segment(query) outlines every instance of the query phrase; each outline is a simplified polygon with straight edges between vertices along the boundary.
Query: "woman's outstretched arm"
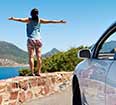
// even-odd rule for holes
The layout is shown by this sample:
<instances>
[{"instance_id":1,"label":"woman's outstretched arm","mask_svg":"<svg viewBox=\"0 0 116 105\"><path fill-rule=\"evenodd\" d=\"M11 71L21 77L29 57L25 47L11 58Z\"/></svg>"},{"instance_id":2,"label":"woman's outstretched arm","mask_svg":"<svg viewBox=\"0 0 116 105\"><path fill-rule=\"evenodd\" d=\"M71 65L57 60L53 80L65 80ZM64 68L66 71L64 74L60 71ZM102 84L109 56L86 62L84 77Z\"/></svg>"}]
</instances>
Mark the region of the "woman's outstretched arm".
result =
<instances>
[{"instance_id":1,"label":"woman's outstretched arm","mask_svg":"<svg viewBox=\"0 0 116 105\"><path fill-rule=\"evenodd\" d=\"M50 20L44 19L40 19L40 23L46 24L51 23L66 23L66 21L62 20Z\"/></svg>"},{"instance_id":2,"label":"woman's outstretched arm","mask_svg":"<svg viewBox=\"0 0 116 105\"><path fill-rule=\"evenodd\" d=\"M28 23L29 21L29 19L27 18L21 18L9 17L8 20L12 20L20 22Z\"/></svg>"}]
</instances>

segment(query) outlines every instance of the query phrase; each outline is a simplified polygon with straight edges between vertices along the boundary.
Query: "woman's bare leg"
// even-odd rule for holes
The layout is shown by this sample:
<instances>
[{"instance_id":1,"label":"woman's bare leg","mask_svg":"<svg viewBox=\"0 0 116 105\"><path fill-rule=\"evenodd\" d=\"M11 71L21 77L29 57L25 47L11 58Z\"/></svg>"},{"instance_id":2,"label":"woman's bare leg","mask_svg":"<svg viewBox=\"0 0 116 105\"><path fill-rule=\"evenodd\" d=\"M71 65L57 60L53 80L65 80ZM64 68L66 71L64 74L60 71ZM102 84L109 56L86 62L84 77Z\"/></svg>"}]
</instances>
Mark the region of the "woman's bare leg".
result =
<instances>
[{"instance_id":1,"label":"woman's bare leg","mask_svg":"<svg viewBox=\"0 0 116 105\"><path fill-rule=\"evenodd\" d=\"M41 72L42 63L41 54L41 48L36 48L37 63L38 73L39 76Z\"/></svg>"},{"instance_id":2,"label":"woman's bare leg","mask_svg":"<svg viewBox=\"0 0 116 105\"><path fill-rule=\"evenodd\" d=\"M29 63L32 74L34 75L34 48L32 48L28 47L29 60Z\"/></svg>"}]
</instances>

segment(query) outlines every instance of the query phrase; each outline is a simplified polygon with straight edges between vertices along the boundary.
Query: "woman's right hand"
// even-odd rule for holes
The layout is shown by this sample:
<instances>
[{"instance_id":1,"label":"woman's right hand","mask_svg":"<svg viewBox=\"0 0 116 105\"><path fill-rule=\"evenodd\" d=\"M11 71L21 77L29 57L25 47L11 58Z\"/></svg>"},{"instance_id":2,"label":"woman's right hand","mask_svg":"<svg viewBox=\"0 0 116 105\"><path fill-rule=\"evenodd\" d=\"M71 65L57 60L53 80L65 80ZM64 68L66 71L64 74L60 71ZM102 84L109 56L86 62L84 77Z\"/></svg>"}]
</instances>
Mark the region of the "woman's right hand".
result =
<instances>
[{"instance_id":1,"label":"woman's right hand","mask_svg":"<svg viewBox=\"0 0 116 105\"><path fill-rule=\"evenodd\" d=\"M13 20L13 17L9 17L8 20Z\"/></svg>"},{"instance_id":2,"label":"woman's right hand","mask_svg":"<svg viewBox=\"0 0 116 105\"><path fill-rule=\"evenodd\" d=\"M66 23L66 21L62 20L60 20L60 23Z\"/></svg>"}]
</instances>

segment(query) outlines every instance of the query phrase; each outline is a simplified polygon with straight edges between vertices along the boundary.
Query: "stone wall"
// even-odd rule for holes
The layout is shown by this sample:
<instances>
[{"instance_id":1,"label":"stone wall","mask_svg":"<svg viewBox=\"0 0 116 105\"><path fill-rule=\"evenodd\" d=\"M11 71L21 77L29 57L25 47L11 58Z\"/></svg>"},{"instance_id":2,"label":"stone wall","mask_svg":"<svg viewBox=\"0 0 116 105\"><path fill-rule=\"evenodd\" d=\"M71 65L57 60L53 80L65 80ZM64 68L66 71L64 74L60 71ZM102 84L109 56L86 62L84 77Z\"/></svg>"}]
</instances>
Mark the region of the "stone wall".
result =
<instances>
[{"instance_id":1,"label":"stone wall","mask_svg":"<svg viewBox=\"0 0 116 105\"><path fill-rule=\"evenodd\" d=\"M0 83L0 105L23 105L21 104L28 100L33 99L37 97L44 97L45 95L49 95L59 91L70 85L71 82L72 72L58 72L60 73L56 72L58 73L48 73L42 74L42 76L41 77L33 76L28 76L22 77L20 76L18 77L5 80L1 80Z\"/></svg>"}]
</instances>

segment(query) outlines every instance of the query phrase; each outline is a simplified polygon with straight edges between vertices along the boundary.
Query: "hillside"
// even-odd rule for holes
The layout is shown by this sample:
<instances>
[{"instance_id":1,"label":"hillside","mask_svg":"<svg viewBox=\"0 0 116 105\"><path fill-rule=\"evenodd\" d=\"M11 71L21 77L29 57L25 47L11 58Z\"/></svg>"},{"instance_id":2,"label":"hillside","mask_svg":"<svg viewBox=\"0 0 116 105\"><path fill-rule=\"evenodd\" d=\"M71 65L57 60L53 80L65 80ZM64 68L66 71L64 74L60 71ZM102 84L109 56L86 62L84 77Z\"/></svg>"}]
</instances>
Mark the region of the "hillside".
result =
<instances>
[{"instance_id":1,"label":"hillside","mask_svg":"<svg viewBox=\"0 0 116 105\"><path fill-rule=\"evenodd\" d=\"M19 64L27 64L28 62L28 56L27 52L26 52L22 50L16 46L10 43L4 41L0 41L0 64L4 65L5 63L5 65L9 64L7 65L11 64L12 64L12 65L16 63Z\"/></svg>"},{"instance_id":2,"label":"hillside","mask_svg":"<svg viewBox=\"0 0 116 105\"><path fill-rule=\"evenodd\" d=\"M49 57L61 51L57 50L59 49L54 48L48 52L44 54L42 54L43 59L44 58Z\"/></svg>"}]
</instances>

